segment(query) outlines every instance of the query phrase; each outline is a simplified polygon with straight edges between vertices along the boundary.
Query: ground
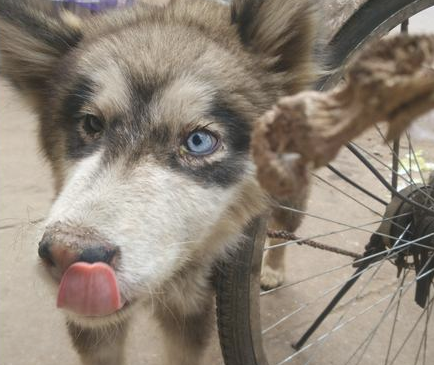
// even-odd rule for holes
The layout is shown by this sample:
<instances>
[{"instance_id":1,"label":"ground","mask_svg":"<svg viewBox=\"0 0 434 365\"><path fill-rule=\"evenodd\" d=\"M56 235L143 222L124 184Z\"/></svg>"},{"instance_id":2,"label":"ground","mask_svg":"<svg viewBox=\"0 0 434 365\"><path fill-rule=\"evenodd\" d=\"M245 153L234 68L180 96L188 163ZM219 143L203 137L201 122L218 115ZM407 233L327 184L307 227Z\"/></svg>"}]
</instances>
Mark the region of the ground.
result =
<instances>
[{"instance_id":1,"label":"ground","mask_svg":"<svg viewBox=\"0 0 434 365\"><path fill-rule=\"evenodd\" d=\"M55 298L38 276L37 245L41 232L38 222L46 216L53 198L52 184L48 167L38 152L36 126L36 121L17 96L1 80L0 85L0 288L1 295L0 310L1 325L0 342L1 363L5 365L74 365L78 364L78 359L70 345L62 319L62 315L55 309ZM266 298L262 315L264 326L285 315L302 303L308 302L320 292L343 280L352 271L348 266L343 273L330 276L321 282L315 280L283 290L272 300ZM375 220L375 214L359 207L348 198L344 198L332 188L321 186L321 182L316 182L309 204L311 213L352 224L359 224ZM134 323L128 339L128 364L159 364L160 354L157 326L145 312ZM287 282L294 282L314 272L352 262L338 256L308 248L296 246L288 249ZM299 318L288 321L288 327L275 334L271 331L265 336L270 355L277 363L290 354L289 344L301 334L308 324L311 313L307 312ZM317 356L312 363L331 364L340 362L340 356L347 354L349 346L357 344L375 319L373 314L368 314L346 335L339 337L339 346L330 345L325 355ZM387 294L396 282L394 267L390 266L359 298L364 308ZM322 241L339 245L361 253L369 234L353 231L327 238ZM341 154L336 166L367 187L374 188L372 176ZM306 236L341 228L308 218L298 234ZM422 133L431 138L421 142L426 162L434 162L433 149L432 119L428 119L422 126ZM204 363L222 365L217 336L215 330ZM368 135L360 142L376 156L389 157L387 148ZM407 333L413 322L403 316L400 320L403 336ZM378 343L371 356L376 356L387 341L387 332ZM337 320L350 304L342 305L332 321ZM323 170L320 176L326 176L332 181L338 180ZM368 200L369 207L381 211L380 207ZM378 189L383 198L387 198L387 192ZM359 194L352 191L351 197L362 198ZM410 315L416 309L409 309ZM433 350L428 354L433 358Z\"/></svg>"}]
</instances>

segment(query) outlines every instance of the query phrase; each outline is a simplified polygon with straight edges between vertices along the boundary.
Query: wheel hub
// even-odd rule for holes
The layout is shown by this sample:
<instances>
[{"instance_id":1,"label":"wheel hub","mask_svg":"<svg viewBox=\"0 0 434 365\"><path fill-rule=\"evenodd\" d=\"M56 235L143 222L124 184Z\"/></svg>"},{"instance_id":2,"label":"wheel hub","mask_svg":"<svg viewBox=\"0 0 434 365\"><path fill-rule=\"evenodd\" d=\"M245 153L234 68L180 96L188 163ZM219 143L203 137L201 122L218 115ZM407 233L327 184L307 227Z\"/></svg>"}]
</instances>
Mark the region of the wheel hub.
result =
<instances>
[{"instance_id":1,"label":"wheel hub","mask_svg":"<svg viewBox=\"0 0 434 365\"><path fill-rule=\"evenodd\" d=\"M372 235L370 242L366 247L365 256L385 251L385 255L379 255L379 259L390 256L398 271L398 278L404 269L414 269L417 277L415 300L418 305L424 308L427 303L430 287L434 277L434 216L428 215L423 209L404 200L398 196L394 196L386 208L383 221L376 233ZM434 209L434 179L427 185L416 184L408 186L399 192L402 196L427 208Z\"/></svg>"}]
</instances>

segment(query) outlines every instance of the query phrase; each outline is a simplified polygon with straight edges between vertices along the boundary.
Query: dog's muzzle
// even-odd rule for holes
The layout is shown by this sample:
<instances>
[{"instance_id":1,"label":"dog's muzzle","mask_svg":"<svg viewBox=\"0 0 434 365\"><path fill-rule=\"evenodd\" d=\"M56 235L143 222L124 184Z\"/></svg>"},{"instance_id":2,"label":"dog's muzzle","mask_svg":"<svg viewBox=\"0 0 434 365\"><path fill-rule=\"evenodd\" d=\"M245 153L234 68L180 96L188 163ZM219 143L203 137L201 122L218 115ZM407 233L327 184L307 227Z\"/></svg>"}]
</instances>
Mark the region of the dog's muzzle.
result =
<instances>
[{"instance_id":1,"label":"dog's muzzle","mask_svg":"<svg viewBox=\"0 0 434 365\"><path fill-rule=\"evenodd\" d=\"M110 243L94 229L81 227L73 227L59 223L48 227L39 245L38 253L47 268L56 280L61 278L57 301L57 306L84 316L104 316L113 313L122 308L125 302L121 298L116 276L115 269L120 253L120 249Z\"/></svg>"}]
</instances>

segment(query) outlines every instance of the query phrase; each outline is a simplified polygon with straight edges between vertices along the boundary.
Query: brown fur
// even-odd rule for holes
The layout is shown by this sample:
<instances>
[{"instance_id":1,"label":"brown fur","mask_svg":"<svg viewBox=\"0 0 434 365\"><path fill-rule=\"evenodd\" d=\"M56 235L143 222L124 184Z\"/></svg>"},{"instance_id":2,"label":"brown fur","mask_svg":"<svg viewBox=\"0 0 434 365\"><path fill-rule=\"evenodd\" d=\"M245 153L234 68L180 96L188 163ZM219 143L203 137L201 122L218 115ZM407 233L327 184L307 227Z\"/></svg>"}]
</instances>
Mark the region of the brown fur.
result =
<instances>
[{"instance_id":1,"label":"brown fur","mask_svg":"<svg viewBox=\"0 0 434 365\"><path fill-rule=\"evenodd\" d=\"M169 154L179 135L193 123L202 124L204 111L213 103L217 105L217 114L235 110L237 120L245 121L244 132L234 120L231 126L236 132L228 134L224 125L216 125L216 131L228 138L235 134L248 134L251 123L282 95L294 93L309 85L315 76L313 53L315 30L314 8L309 0L235 0L231 7L205 0L174 0L164 7L145 5L82 20L71 14L56 14L40 1L26 1L0 0L0 38L1 72L23 94L40 118L40 139L45 155L52 166L57 194L61 191L71 167L89 144L79 132L72 142L84 145L71 153L73 114L77 102L85 112L98 115L115 129L117 121L124 134L113 145L107 163L122 155L131 166L152 153L156 164L165 166L170 163ZM209 280L213 265L224 256L227 247L220 247L222 237L236 236L251 219L265 208L265 197L254 180L245 176L248 147L237 153L226 149L195 163L179 157L179 174L190 174L193 180L205 185L239 186L238 198L227 210L207 238L208 246L190 257L188 262L156 296L164 305L155 312L168 342L168 364L194 365L198 362L207 338L212 292ZM73 341L85 364L121 365L126 321L121 314L115 323L88 326L73 322L68 324ZM273 227L296 229L301 219L290 214L274 213ZM88 92L83 76L91 77L98 90L92 105L81 104L81 95ZM207 166L217 162L224 166L218 176L214 176ZM302 196L289 203L301 208L306 198ZM272 258L265 259L280 270L283 262ZM133 117L138 115L150 122L144 126ZM229 123L233 116L225 114Z\"/></svg>"}]
</instances>

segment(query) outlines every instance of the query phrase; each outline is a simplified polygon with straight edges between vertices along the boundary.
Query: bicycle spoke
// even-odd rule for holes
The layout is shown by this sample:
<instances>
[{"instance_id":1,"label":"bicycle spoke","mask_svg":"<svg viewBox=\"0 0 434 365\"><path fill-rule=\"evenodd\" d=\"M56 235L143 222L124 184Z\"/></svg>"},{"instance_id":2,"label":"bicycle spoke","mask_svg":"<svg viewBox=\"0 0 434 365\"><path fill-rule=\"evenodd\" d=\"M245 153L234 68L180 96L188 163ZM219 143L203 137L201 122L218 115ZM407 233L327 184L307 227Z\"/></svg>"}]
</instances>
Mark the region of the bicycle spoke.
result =
<instances>
[{"instance_id":1,"label":"bicycle spoke","mask_svg":"<svg viewBox=\"0 0 434 365\"><path fill-rule=\"evenodd\" d=\"M423 184L423 185L427 185L426 181L419 163L419 161L413 147L413 143L411 142L411 138L409 133L406 130L405 134L407 138L408 144L409 147L415 163L421 179Z\"/></svg>"},{"instance_id":2,"label":"bicycle spoke","mask_svg":"<svg viewBox=\"0 0 434 365\"><path fill-rule=\"evenodd\" d=\"M399 175L397 171L398 169L398 165L400 146L400 136L393 141L393 150L394 152L392 158L392 178L391 183L394 189L396 190L398 186L398 177Z\"/></svg>"},{"instance_id":3,"label":"bicycle spoke","mask_svg":"<svg viewBox=\"0 0 434 365\"><path fill-rule=\"evenodd\" d=\"M387 146L392 154L395 155L395 152L390 144L378 126L379 125L374 125L375 128L383 140L383 141ZM413 181L412 176L411 174L404 165L399 157L400 156L397 156L399 165L400 165L403 170L407 175L410 178L411 184L415 184L414 179Z\"/></svg>"},{"instance_id":4,"label":"bicycle spoke","mask_svg":"<svg viewBox=\"0 0 434 365\"><path fill-rule=\"evenodd\" d=\"M409 160L412 161L411 157L412 155L416 166L422 182L425 187L427 184L423 175L422 169L421 168L416 154L414 150L410 135L409 134L407 130L406 132L405 132L409 148L410 152L409 153ZM427 203L426 199L425 201L425 205ZM410 167L410 172L411 170L411 165ZM431 195L426 194L429 196ZM428 197L425 198L428 199Z\"/></svg>"},{"instance_id":5,"label":"bicycle spoke","mask_svg":"<svg viewBox=\"0 0 434 365\"><path fill-rule=\"evenodd\" d=\"M379 305L390 297L393 293L378 300L374 303L366 308L364 310L353 316L344 322L333 328L328 332L320 336L319 338L305 346L296 352L277 364L277 365L281 365L289 361L296 356L305 351L311 347L317 342L329 336L342 328L352 322L360 316L366 313Z\"/></svg>"},{"instance_id":6,"label":"bicycle spoke","mask_svg":"<svg viewBox=\"0 0 434 365\"><path fill-rule=\"evenodd\" d=\"M347 307L347 310L343 312L343 313L338 320L336 326L340 324L342 320L348 312L350 308L349 304L353 304L360 298L362 294L372 281L379 271L386 260L390 260L392 255L390 251L382 260L369 279L359 290L357 294L342 305L343 307ZM411 224L408 224L404 231L401 234L398 240L394 243L393 249L398 248L403 237L409 229ZM330 337L326 337L319 343L322 347L324 344ZM389 305L390 306L393 301L394 296L393 296ZM313 358L314 353L308 362L309 363ZM319 350L317 347L316 354ZM387 312L387 307L386 310Z\"/></svg>"},{"instance_id":7,"label":"bicycle spoke","mask_svg":"<svg viewBox=\"0 0 434 365\"><path fill-rule=\"evenodd\" d=\"M416 242L422 240L423 240L429 237L434 236L434 232L429 234L412 241L406 242L400 245L396 248L388 248L382 251L376 253L351 262L340 266L334 267L330 269L320 273L310 276L309 277L292 283L284 284L278 287L268 290L261 292L259 296L262 296L273 293L280 290L291 287L312 279L331 273L338 270L355 264L359 264L367 260L371 259L375 257L381 256L386 254L386 259L390 253L396 254L405 250L412 245L418 246L432 250L434 250L434 248L429 246L423 245ZM399 247L399 251L395 251L398 249Z\"/></svg>"},{"instance_id":8,"label":"bicycle spoke","mask_svg":"<svg viewBox=\"0 0 434 365\"><path fill-rule=\"evenodd\" d=\"M264 251L271 250L275 249L280 247L287 246L307 240L314 240L312 239L327 237L332 235L351 231L358 228L361 228L376 224L377 224L410 215L412 213L404 213L399 215L398 215L387 218L382 219L363 224L358 226L345 228L339 230L335 230L327 233L310 236L293 240L286 241L282 243L270 246L264 247Z\"/></svg>"},{"instance_id":9,"label":"bicycle spoke","mask_svg":"<svg viewBox=\"0 0 434 365\"><path fill-rule=\"evenodd\" d=\"M349 304L353 304L358 300L377 274L382 266L386 260L386 258L380 262L380 265L378 265L369 279L359 290L357 294L352 298L343 304L342 306L347 308L340 316L338 320L336 322L335 327L339 325L342 321L342 320L349 311L350 307ZM318 344L316 351L311 356L306 364L306 365L310 363L318 352L321 346L323 346L326 341L331 337L327 336L322 339Z\"/></svg>"},{"instance_id":10,"label":"bicycle spoke","mask_svg":"<svg viewBox=\"0 0 434 365\"><path fill-rule=\"evenodd\" d=\"M422 244L418 243L414 243L415 246L430 250L431 251L433 251L434 249L434 247L429 246Z\"/></svg>"},{"instance_id":11,"label":"bicycle spoke","mask_svg":"<svg viewBox=\"0 0 434 365\"><path fill-rule=\"evenodd\" d=\"M389 250L386 256L380 261L376 263L370 265L365 269L358 272L345 281L338 284L327 290L320 296L315 300L315 302L328 294L332 291L342 286L353 279L360 276L371 268L375 266L381 266L387 259L396 255L401 251L393 252ZM262 331L262 335L266 333L288 319L293 315L298 312L302 309L307 307L313 303L308 303L300 307L295 311L285 316L273 324ZM405 230L401 235L401 236L396 242L393 248L394 249L403 247L399 244L406 232ZM377 267L374 274L378 271ZM409 229L410 225L408 225L407 230ZM403 250L406 248L402 249Z\"/></svg>"},{"instance_id":12,"label":"bicycle spoke","mask_svg":"<svg viewBox=\"0 0 434 365\"><path fill-rule=\"evenodd\" d=\"M423 343L424 348L423 363L423 365L426 365L426 361L427 355L426 356L427 351L428 335L428 325L430 321L431 316L434 306L434 302L431 300L432 301L430 307L431 307L427 313L426 321L425 326L424 336L423 340L424 344Z\"/></svg>"},{"instance_id":13,"label":"bicycle spoke","mask_svg":"<svg viewBox=\"0 0 434 365\"><path fill-rule=\"evenodd\" d=\"M360 227L345 223L334 220L316 215L287 206L279 205L279 208L292 211L301 214L303 214L307 216L319 219L329 222L333 223L350 228L366 232L371 234L375 234L383 237L390 238L394 240L398 239L398 237L396 237L383 233L366 229L362 227ZM275 246L267 247L266 250L273 249L270 247L274 247L277 246L276 244ZM408 241L404 240L402 241L406 242Z\"/></svg>"},{"instance_id":14,"label":"bicycle spoke","mask_svg":"<svg viewBox=\"0 0 434 365\"><path fill-rule=\"evenodd\" d=\"M412 328L399 348L397 352L392 360L389 365L393 365L395 361L398 357L402 350L405 346L411 336L416 328L418 324L423 317L428 307L430 307L432 303L434 300L434 298L429 301L427 308L424 309L416 321ZM430 271L434 271L434 270L430 270Z\"/></svg>"},{"instance_id":15,"label":"bicycle spoke","mask_svg":"<svg viewBox=\"0 0 434 365\"><path fill-rule=\"evenodd\" d=\"M411 171L408 171L398 156L398 161L401 166L401 167L410 178L411 184L415 186L417 190L427 197L430 201L434 202L434 198L419 188L418 184L413 180L412 176ZM391 147L386 138L377 125L375 125L376 128L378 132L381 136L393 154L395 154L392 147ZM409 152L409 158L411 158L411 154Z\"/></svg>"},{"instance_id":16,"label":"bicycle spoke","mask_svg":"<svg viewBox=\"0 0 434 365\"><path fill-rule=\"evenodd\" d=\"M373 264L369 266L365 269L354 275L344 281L339 283L324 291L314 300L310 302L305 303L300 306L295 310L282 318L262 331L262 334L265 334L287 320L300 311L307 308L329 294L333 291L339 288L346 283L352 279L360 276L364 273L373 268L381 265L382 261Z\"/></svg>"},{"instance_id":17,"label":"bicycle spoke","mask_svg":"<svg viewBox=\"0 0 434 365\"><path fill-rule=\"evenodd\" d=\"M387 365L390 354L392 344L395 332L399 309L401 304L402 294L402 285L405 279L407 272L404 271L401 287L399 291L398 303L395 311L394 320L392 326L391 333L389 337L388 347L385 360L384 365Z\"/></svg>"},{"instance_id":18,"label":"bicycle spoke","mask_svg":"<svg viewBox=\"0 0 434 365\"><path fill-rule=\"evenodd\" d=\"M305 351L309 348L313 346L317 342L322 340L322 339L331 335L345 326L352 322L360 316L366 313L376 307L389 298L397 291L394 292L378 300L374 303L366 308L362 311L353 316L347 320L321 336L313 342L310 343L299 350L295 353L286 358L276 365L281 365L289 361L296 356ZM420 279L434 271L433 268L422 275L417 277L409 283L402 288L406 290L404 290L403 295L407 292L412 285L416 283L416 281ZM394 305L389 308L389 312L396 306L396 302ZM424 269L425 267L428 265L424 265ZM431 303L434 299L434 297L431 301ZM392 365L393 363L389 364Z\"/></svg>"},{"instance_id":19,"label":"bicycle spoke","mask_svg":"<svg viewBox=\"0 0 434 365\"><path fill-rule=\"evenodd\" d=\"M413 185L415 183L410 180L400 174L399 174L398 170L393 167L393 164L391 168L390 166L386 164L373 154L368 151L355 142L351 142L352 144L364 153L377 162L382 166L389 170L393 173L397 175L396 176L400 178L409 185ZM396 154L397 162L398 164L400 160ZM393 154L393 157L395 157L395 154Z\"/></svg>"},{"instance_id":20,"label":"bicycle spoke","mask_svg":"<svg viewBox=\"0 0 434 365\"><path fill-rule=\"evenodd\" d=\"M398 289L386 297L393 296L381 320L370 333L367 338L361 346L362 346L366 343L365 348L361 355L362 358L377 330L390 311L389 308L392 304L397 293L399 294L399 298L398 303L401 303L400 299L408 289L403 293L402 291L403 287L407 287L434 271L434 268L417 277L410 283L404 286L402 281ZM398 240L392 248L388 250L387 255L380 261L367 267L366 269L359 273L360 275L364 272L375 266L377 267L368 283L372 280L383 263L399 253L400 252L406 249L406 246L416 243L416 241L425 239L427 237L421 237L416 240L402 243ZM318 301L330 292L343 284L342 282L338 285L329 289L312 301L302 305L261 332L264 334L281 324L295 314ZM312 345L312 343L305 346L290 357L278 364L282 364L288 361L297 354L304 351ZM347 302L342 305L343 307L354 301L359 297L361 292ZM329 336L322 336L316 340L315 343L320 344ZM419 271L423 272L425 268L429 265L430 260L434 257L434 255L425 263L424 267ZM342 328L341 324L337 324L328 334L334 333L336 328ZM366 312L366 309L357 315L358 316ZM404 236L405 232L403 232L400 238ZM379 301L383 302L384 298ZM341 315L340 322L343 317ZM407 227L409 230L410 224ZM358 349L354 352L357 353ZM348 321L343 323L349 323Z\"/></svg>"},{"instance_id":21,"label":"bicycle spoke","mask_svg":"<svg viewBox=\"0 0 434 365\"><path fill-rule=\"evenodd\" d=\"M411 156L412 158L411 152L410 145L408 145L408 150L407 154L408 156L408 160L409 172L412 179L412 160Z\"/></svg>"},{"instance_id":22,"label":"bicycle spoke","mask_svg":"<svg viewBox=\"0 0 434 365\"><path fill-rule=\"evenodd\" d=\"M381 204L387 206L388 204L386 201L380 198L357 183L343 173L341 172L333 166L329 164L328 163L327 168L330 170L335 174L354 187L362 192L366 195L372 198Z\"/></svg>"},{"instance_id":23,"label":"bicycle spoke","mask_svg":"<svg viewBox=\"0 0 434 365\"><path fill-rule=\"evenodd\" d=\"M372 209L372 208L361 202L357 199L336 186L332 184L323 178L318 175L318 174L311 172L311 176L312 175L322 182L331 187L350 199L354 201L361 206L378 216L382 216L384 215L380 213Z\"/></svg>"},{"instance_id":24,"label":"bicycle spoke","mask_svg":"<svg viewBox=\"0 0 434 365\"><path fill-rule=\"evenodd\" d=\"M259 294L262 296L273 293L277 291L297 285L304 282L333 272L352 265L360 263L378 256L382 256L387 254L385 258L387 259L391 258L387 255L393 254L397 254L407 249L410 245L420 246L423 248L427 248L434 251L434 248L427 246L418 244L416 241L412 241L399 245L399 247L390 249L388 248L382 251L376 253L351 262L346 264L334 267L330 269L317 274L315 274L306 278L292 283L288 283L275 288L264 291ZM420 241L428 237L425 236L419 239ZM434 233L432 233L426 236L433 236ZM397 251L395 250L400 249Z\"/></svg>"},{"instance_id":25,"label":"bicycle spoke","mask_svg":"<svg viewBox=\"0 0 434 365\"><path fill-rule=\"evenodd\" d=\"M313 279L322 276L326 275L346 267L354 265L355 261L350 262L344 265L338 266L317 274L308 277L298 281L292 283L284 284L275 288L260 292L260 296L262 296L273 293L280 290L294 286ZM345 284L346 281L343 283L338 284L338 286ZM350 279L354 277L353 275Z\"/></svg>"},{"instance_id":26,"label":"bicycle spoke","mask_svg":"<svg viewBox=\"0 0 434 365\"><path fill-rule=\"evenodd\" d=\"M411 155L409 156L413 156L414 161L421 179L423 185L426 186L428 185L424 177L416 154L414 150L410 135L409 134L407 130L406 132L406 136L408 143ZM431 196L431 201L434 201L434 198L429 194L425 194L424 205L428 205L428 201ZM410 159L411 161L411 157L409 157Z\"/></svg>"},{"instance_id":27,"label":"bicycle spoke","mask_svg":"<svg viewBox=\"0 0 434 365\"><path fill-rule=\"evenodd\" d=\"M434 202L434 198L421 189L411 177L410 180L409 180L404 177L396 170L385 164L379 159L375 156L359 145L354 142L351 142L351 144L359 149L372 158L378 162L383 166L388 169L393 173L397 174L397 176L401 178L409 185L414 185L416 190L418 190L421 194L425 195L427 199L429 199ZM406 170L398 156L392 150L393 156L397 156L398 160L402 167L407 173L409 175L408 171Z\"/></svg>"},{"instance_id":28,"label":"bicycle spoke","mask_svg":"<svg viewBox=\"0 0 434 365\"><path fill-rule=\"evenodd\" d=\"M263 291L259 294L262 296L273 293L280 290L294 286L307 281L336 271L346 267L351 266L355 264L359 264L365 261L373 258L379 256L384 255L391 250L388 248L384 250L371 255L366 256L360 259L354 260L349 263L338 266L332 268L317 274L308 277L298 281L291 283L284 284L275 288ZM413 242L408 243L400 246L404 251L408 246L412 244L418 244ZM401 252L402 250L397 252Z\"/></svg>"},{"instance_id":29,"label":"bicycle spoke","mask_svg":"<svg viewBox=\"0 0 434 365\"><path fill-rule=\"evenodd\" d=\"M420 355L421 351L424 341L424 334L422 334L422 337L420 342L418 348L416 355L415 360L413 364L416 365L417 365ZM428 312L429 311L425 312L428 313Z\"/></svg>"},{"instance_id":30,"label":"bicycle spoke","mask_svg":"<svg viewBox=\"0 0 434 365\"><path fill-rule=\"evenodd\" d=\"M355 351L353 354L344 365L347 365L351 360L354 355L363 347L365 348L360 355L356 365L358 365L365 355L367 350L379 328L386 318L388 314L388 310L392 304L395 299L397 293L398 295L398 303L397 308L399 308L402 294L402 289L398 289L392 297L381 318L364 340ZM405 281L406 272L401 280L400 287L402 287ZM393 332L394 332L395 325L393 328ZM393 337L392 333L391 339Z\"/></svg>"}]
</instances>

